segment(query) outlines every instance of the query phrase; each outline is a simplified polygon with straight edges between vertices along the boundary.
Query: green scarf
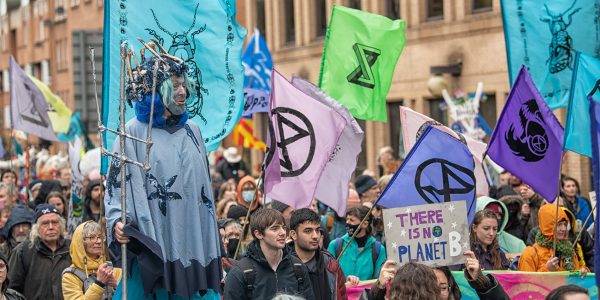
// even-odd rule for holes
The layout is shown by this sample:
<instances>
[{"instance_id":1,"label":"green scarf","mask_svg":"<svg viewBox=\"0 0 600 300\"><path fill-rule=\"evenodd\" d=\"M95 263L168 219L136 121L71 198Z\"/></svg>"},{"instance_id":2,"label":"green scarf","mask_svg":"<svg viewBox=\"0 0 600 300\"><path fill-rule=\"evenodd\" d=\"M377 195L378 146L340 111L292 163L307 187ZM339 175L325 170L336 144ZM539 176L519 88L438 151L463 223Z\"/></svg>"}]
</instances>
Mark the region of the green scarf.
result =
<instances>
[{"instance_id":1,"label":"green scarf","mask_svg":"<svg viewBox=\"0 0 600 300\"><path fill-rule=\"evenodd\" d=\"M563 267L568 270L574 270L574 261L575 253L570 242L567 240L561 240L556 242L556 252L555 256L560 258L563 262ZM541 231L536 234L535 239L536 243L543 247L551 249L553 248L553 239L544 236Z\"/></svg>"}]
</instances>

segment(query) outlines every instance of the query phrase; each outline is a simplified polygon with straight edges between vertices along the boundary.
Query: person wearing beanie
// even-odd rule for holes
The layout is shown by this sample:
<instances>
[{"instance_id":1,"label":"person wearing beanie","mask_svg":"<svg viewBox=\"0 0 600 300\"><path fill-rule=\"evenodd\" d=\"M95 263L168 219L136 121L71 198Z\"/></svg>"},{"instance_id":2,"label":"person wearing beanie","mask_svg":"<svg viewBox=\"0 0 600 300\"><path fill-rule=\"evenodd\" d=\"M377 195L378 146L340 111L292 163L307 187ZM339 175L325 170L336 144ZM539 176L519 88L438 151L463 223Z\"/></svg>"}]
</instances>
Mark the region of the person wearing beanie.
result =
<instances>
[{"instance_id":1,"label":"person wearing beanie","mask_svg":"<svg viewBox=\"0 0 600 300\"><path fill-rule=\"evenodd\" d=\"M230 208L227 214L227 219L232 219L236 221L243 226L243 225L247 224L247 220L246 219L248 211L248 209L244 207L239 205L235 205Z\"/></svg>"},{"instance_id":2,"label":"person wearing beanie","mask_svg":"<svg viewBox=\"0 0 600 300\"><path fill-rule=\"evenodd\" d=\"M0 254L0 299L7 300L24 300L26 299L24 295L12 289L8 288L9 283L8 274L8 260L4 254L1 251Z\"/></svg>"},{"instance_id":3,"label":"person wearing beanie","mask_svg":"<svg viewBox=\"0 0 600 300\"><path fill-rule=\"evenodd\" d=\"M91 180L87 187L86 195L83 208L83 222L91 220L98 222L102 211L102 207L104 195L104 189L102 184L100 180Z\"/></svg>"},{"instance_id":4,"label":"person wearing beanie","mask_svg":"<svg viewBox=\"0 0 600 300\"><path fill-rule=\"evenodd\" d=\"M8 277L10 281L8 287L22 293L28 299L63 299L61 284L62 271L72 263L69 254L70 241L63 238L65 231L65 221L54 206L47 204L39 204L36 209L30 240L25 240L15 248L9 261L9 268Z\"/></svg>"},{"instance_id":5,"label":"person wearing beanie","mask_svg":"<svg viewBox=\"0 0 600 300\"><path fill-rule=\"evenodd\" d=\"M360 197L361 203L371 202L371 203L375 202L378 196L380 191L376 179L368 175L361 175L356 178L355 183L355 188Z\"/></svg>"},{"instance_id":6,"label":"person wearing beanie","mask_svg":"<svg viewBox=\"0 0 600 300\"><path fill-rule=\"evenodd\" d=\"M103 250L104 241L104 237L101 226L97 223L93 221L88 221L78 225L74 232L70 247L70 253L72 265L67 268L63 271L62 282L63 295L65 300L76 299L96 300L105 299L112 299L112 295L120 280L122 273L122 269L118 268L114 268L106 262L107 258Z\"/></svg>"},{"instance_id":7,"label":"person wearing beanie","mask_svg":"<svg viewBox=\"0 0 600 300\"><path fill-rule=\"evenodd\" d=\"M13 249L21 243L29 238L29 237L34 219L34 214L29 208L22 205L18 205L13 208L6 224L2 231L2 234L6 239L4 243L0 244L0 250L5 254L8 259L10 259Z\"/></svg>"}]
</instances>

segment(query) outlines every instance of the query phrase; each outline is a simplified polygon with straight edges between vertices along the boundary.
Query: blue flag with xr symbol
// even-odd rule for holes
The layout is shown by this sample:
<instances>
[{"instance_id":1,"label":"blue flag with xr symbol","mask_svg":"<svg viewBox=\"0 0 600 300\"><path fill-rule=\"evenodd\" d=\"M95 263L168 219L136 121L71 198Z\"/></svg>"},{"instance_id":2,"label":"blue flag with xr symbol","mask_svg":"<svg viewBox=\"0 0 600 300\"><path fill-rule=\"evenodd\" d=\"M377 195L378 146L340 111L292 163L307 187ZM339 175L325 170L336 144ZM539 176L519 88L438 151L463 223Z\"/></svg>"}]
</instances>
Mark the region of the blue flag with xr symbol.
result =
<instances>
[{"instance_id":1,"label":"blue flag with xr symbol","mask_svg":"<svg viewBox=\"0 0 600 300\"><path fill-rule=\"evenodd\" d=\"M259 31L255 30L242 56L242 63L245 69L244 74L244 85L245 103L243 116L249 116L253 113L258 112L267 112L269 107L268 102L270 92L271 80L271 74L273 67L272 57L265 40L261 36Z\"/></svg>"},{"instance_id":2,"label":"blue flag with xr symbol","mask_svg":"<svg viewBox=\"0 0 600 300\"><path fill-rule=\"evenodd\" d=\"M413 147L402 164L378 199L378 204L387 208L393 208L456 201L466 201L469 224L475 213L475 182L473 157L465 143L429 125Z\"/></svg>"}]
</instances>

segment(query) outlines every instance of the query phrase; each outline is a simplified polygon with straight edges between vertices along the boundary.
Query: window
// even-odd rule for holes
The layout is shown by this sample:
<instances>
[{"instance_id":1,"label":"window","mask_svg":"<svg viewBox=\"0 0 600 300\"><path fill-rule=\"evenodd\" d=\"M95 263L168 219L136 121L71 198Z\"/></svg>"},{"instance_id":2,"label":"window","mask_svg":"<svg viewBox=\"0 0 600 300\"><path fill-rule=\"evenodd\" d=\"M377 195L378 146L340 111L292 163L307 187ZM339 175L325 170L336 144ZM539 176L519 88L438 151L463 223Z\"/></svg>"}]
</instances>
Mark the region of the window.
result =
<instances>
[{"instance_id":1,"label":"window","mask_svg":"<svg viewBox=\"0 0 600 300\"><path fill-rule=\"evenodd\" d=\"M10 90L10 80L9 82L10 73L8 69L4 70L2 70L2 88L3 92L9 92Z\"/></svg>"},{"instance_id":2,"label":"window","mask_svg":"<svg viewBox=\"0 0 600 300\"><path fill-rule=\"evenodd\" d=\"M265 0L256 0L255 5L256 3L256 27L265 40L266 40L267 36L266 29L266 25L265 4Z\"/></svg>"},{"instance_id":3,"label":"window","mask_svg":"<svg viewBox=\"0 0 600 300\"><path fill-rule=\"evenodd\" d=\"M284 4L285 26L285 43L290 44L294 44L296 36L295 31L295 18L294 11L295 13L294 4L294 0L284 0Z\"/></svg>"},{"instance_id":4,"label":"window","mask_svg":"<svg viewBox=\"0 0 600 300\"><path fill-rule=\"evenodd\" d=\"M428 102L429 112L429 116L435 120L446 126L448 125L448 120L447 109L445 101L441 98L436 98L432 99L429 99Z\"/></svg>"},{"instance_id":5,"label":"window","mask_svg":"<svg viewBox=\"0 0 600 300\"><path fill-rule=\"evenodd\" d=\"M45 40L45 24L43 20L40 20L39 23L40 28L39 29L39 36L38 41L42 42L43 41Z\"/></svg>"},{"instance_id":6,"label":"window","mask_svg":"<svg viewBox=\"0 0 600 300\"><path fill-rule=\"evenodd\" d=\"M390 139L390 145L396 153L400 154L403 153L403 148L401 149L399 148L403 146L401 142L401 133L400 110L400 106L404 105L402 100L397 102L391 102L387 103L387 108L388 120Z\"/></svg>"},{"instance_id":7,"label":"window","mask_svg":"<svg viewBox=\"0 0 600 300\"><path fill-rule=\"evenodd\" d=\"M103 5L104 1L102 0L97 0L97 6L99 7L103 7Z\"/></svg>"},{"instance_id":8,"label":"window","mask_svg":"<svg viewBox=\"0 0 600 300\"><path fill-rule=\"evenodd\" d=\"M347 7L360 10L361 8L361 0L347 0Z\"/></svg>"},{"instance_id":9,"label":"window","mask_svg":"<svg viewBox=\"0 0 600 300\"><path fill-rule=\"evenodd\" d=\"M491 11L492 9L492 0L472 0L472 11L473 13L477 13Z\"/></svg>"},{"instance_id":10,"label":"window","mask_svg":"<svg viewBox=\"0 0 600 300\"><path fill-rule=\"evenodd\" d=\"M71 7L77 7L79 5L80 1L78 0L72 0L70 1Z\"/></svg>"},{"instance_id":11,"label":"window","mask_svg":"<svg viewBox=\"0 0 600 300\"><path fill-rule=\"evenodd\" d=\"M315 28L316 32L315 36L317 37L321 37L325 36L327 28L327 18L326 13L327 9L326 2L325 0L315 0Z\"/></svg>"},{"instance_id":12,"label":"window","mask_svg":"<svg viewBox=\"0 0 600 300\"><path fill-rule=\"evenodd\" d=\"M386 0L381 3L385 6L384 7L383 11L387 17L393 20L400 19L400 0Z\"/></svg>"},{"instance_id":13,"label":"window","mask_svg":"<svg viewBox=\"0 0 600 300\"><path fill-rule=\"evenodd\" d=\"M444 11L443 10L443 0L427 0L426 5L426 20L429 21L442 20Z\"/></svg>"}]
</instances>

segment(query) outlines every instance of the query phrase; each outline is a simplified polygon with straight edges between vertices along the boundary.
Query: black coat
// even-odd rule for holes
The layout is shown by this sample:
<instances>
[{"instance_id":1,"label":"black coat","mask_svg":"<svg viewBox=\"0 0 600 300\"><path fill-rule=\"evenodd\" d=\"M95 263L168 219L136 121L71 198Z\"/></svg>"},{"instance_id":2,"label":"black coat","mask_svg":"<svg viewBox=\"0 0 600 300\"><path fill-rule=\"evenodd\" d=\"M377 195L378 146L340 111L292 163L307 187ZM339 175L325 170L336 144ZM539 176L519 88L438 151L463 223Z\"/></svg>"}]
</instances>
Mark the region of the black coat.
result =
<instances>
[{"instance_id":1,"label":"black coat","mask_svg":"<svg viewBox=\"0 0 600 300\"><path fill-rule=\"evenodd\" d=\"M71 265L71 258L69 252L70 240L64 240L59 241L60 246L54 253L43 243L36 239L34 243L28 240L23 242L16 247L9 261L8 275L9 281L9 288L21 293L29 300L42 300L63 299L62 288L62 274L63 270Z\"/></svg>"},{"instance_id":2,"label":"black coat","mask_svg":"<svg viewBox=\"0 0 600 300\"><path fill-rule=\"evenodd\" d=\"M301 289L299 291L299 283L293 267L292 257L287 248L283 248L283 257L277 268L276 272L271 268L259 246L259 242L256 240L249 244L245 259L250 259L255 275L254 286L251 299L248 294L246 278L239 262L227 274L225 281L224 300L231 300L258 299L270 299L279 293L292 294L301 296L308 300L314 300L314 295L308 269L302 264L303 281Z\"/></svg>"}]
</instances>

